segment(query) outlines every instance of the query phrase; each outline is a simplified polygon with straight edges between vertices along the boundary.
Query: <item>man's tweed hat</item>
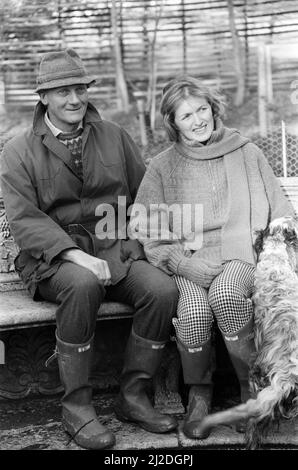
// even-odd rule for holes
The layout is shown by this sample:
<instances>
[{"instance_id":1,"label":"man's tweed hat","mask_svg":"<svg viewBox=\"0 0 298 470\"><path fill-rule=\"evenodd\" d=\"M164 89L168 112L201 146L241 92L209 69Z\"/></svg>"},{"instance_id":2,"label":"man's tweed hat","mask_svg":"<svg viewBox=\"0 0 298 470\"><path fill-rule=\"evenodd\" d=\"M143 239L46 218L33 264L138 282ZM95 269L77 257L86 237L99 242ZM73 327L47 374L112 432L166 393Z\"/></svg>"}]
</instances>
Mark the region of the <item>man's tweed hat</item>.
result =
<instances>
[{"instance_id":1,"label":"man's tweed hat","mask_svg":"<svg viewBox=\"0 0 298 470\"><path fill-rule=\"evenodd\" d=\"M81 59L77 53L72 49L69 48L63 51L50 52L44 55L40 63L39 73L36 80L37 86L35 92L39 92L43 90L47 90L63 86L79 84L84 84L89 85L95 82L94 78L88 75Z\"/></svg>"}]
</instances>

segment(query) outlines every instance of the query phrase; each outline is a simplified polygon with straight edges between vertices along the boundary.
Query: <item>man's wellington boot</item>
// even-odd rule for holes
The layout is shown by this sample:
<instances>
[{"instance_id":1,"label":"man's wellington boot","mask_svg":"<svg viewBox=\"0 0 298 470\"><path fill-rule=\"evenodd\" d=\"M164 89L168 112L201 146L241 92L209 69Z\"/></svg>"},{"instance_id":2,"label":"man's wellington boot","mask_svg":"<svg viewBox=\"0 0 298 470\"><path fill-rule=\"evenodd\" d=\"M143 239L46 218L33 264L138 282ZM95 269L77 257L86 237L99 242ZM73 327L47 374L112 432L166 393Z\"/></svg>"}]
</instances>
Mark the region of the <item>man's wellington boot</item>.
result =
<instances>
[{"instance_id":1,"label":"man's wellington boot","mask_svg":"<svg viewBox=\"0 0 298 470\"><path fill-rule=\"evenodd\" d=\"M91 403L92 397L92 389L89 383L89 374L91 365L93 338L84 344L72 344L61 341L56 334L57 344L57 350L60 378L65 391L62 401L62 422L65 429L72 437L73 440L81 447L95 450L109 448L115 444L115 436L103 426L99 422L94 408Z\"/></svg>"},{"instance_id":2,"label":"man's wellington boot","mask_svg":"<svg viewBox=\"0 0 298 470\"><path fill-rule=\"evenodd\" d=\"M165 433L174 430L178 424L174 417L162 414L155 410L147 394L147 389L160 364L165 344L164 342L158 342L139 337L132 331L127 344L120 386L120 391L115 403L115 412L118 419L122 421L127 421L136 423L141 427L148 431L155 433Z\"/></svg>"},{"instance_id":3,"label":"man's wellington boot","mask_svg":"<svg viewBox=\"0 0 298 470\"><path fill-rule=\"evenodd\" d=\"M253 318L251 318L241 329L234 333L230 334L226 334L222 332L223 337L240 385L241 403L245 403L251 396L249 381L250 362L253 358L256 350L254 340L254 329ZM241 420L236 426L236 431L244 433L246 429L246 421Z\"/></svg>"},{"instance_id":4,"label":"man's wellington boot","mask_svg":"<svg viewBox=\"0 0 298 470\"><path fill-rule=\"evenodd\" d=\"M183 431L188 438L195 439L204 439L208 437L210 432L202 432L200 427L202 419L209 414L211 406L213 386L212 382L211 359L211 338L205 342L195 346L186 346L177 339L177 344L180 354L183 371L184 381L186 384L190 384L187 412L184 422Z\"/></svg>"}]
</instances>

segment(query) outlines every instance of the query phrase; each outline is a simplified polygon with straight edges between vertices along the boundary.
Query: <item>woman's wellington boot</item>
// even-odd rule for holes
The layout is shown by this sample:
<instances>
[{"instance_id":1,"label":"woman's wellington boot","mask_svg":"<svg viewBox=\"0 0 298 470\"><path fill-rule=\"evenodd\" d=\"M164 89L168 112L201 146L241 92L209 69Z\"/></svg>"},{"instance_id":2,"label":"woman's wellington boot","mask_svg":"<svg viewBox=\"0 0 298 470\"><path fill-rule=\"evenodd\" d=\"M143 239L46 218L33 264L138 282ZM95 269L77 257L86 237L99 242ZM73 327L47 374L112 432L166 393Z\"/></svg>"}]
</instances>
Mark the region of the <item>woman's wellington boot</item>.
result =
<instances>
[{"instance_id":1,"label":"woman's wellington boot","mask_svg":"<svg viewBox=\"0 0 298 470\"><path fill-rule=\"evenodd\" d=\"M241 402L246 403L251 396L249 381L249 376L250 362L253 357L256 350L255 349L253 325L253 319L251 318L241 329L234 333L230 334L226 334L222 332L223 337L228 351L237 376L240 384ZM236 425L236 430L239 432L244 433L246 429L246 422L242 420Z\"/></svg>"},{"instance_id":2,"label":"woman's wellington boot","mask_svg":"<svg viewBox=\"0 0 298 470\"><path fill-rule=\"evenodd\" d=\"M184 422L183 431L186 436L192 439L204 439L208 437L210 433L201 433L200 425L203 418L209 413L211 406L213 386L212 382L211 361L211 338L205 342L194 346L187 346L177 339L177 344L180 355L183 370L184 382L190 385L188 401L187 412Z\"/></svg>"}]
</instances>

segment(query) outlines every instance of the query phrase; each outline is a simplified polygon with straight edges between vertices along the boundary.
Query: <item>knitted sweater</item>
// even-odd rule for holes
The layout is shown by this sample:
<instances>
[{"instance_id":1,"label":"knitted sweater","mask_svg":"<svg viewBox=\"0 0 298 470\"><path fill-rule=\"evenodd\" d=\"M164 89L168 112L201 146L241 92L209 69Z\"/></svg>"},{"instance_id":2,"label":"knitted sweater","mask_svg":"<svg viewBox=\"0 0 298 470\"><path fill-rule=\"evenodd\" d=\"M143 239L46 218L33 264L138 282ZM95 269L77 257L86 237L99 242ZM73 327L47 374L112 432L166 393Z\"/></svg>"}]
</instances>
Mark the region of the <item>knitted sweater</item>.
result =
<instances>
[{"instance_id":1,"label":"knitted sweater","mask_svg":"<svg viewBox=\"0 0 298 470\"><path fill-rule=\"evenodd\" d=\"M137 237L142 244L149 262L170 274L181 274L179 268L185 259L191 256L220 263L233 259L238 259L255 265L255 256L253 245L256 231L266 227L267 223L277 217L294 214L293 209L285 196L266 159L260 149L243 137L234 129L225 128L222 139L218 142L196 148L189 147L182 143L175 144L152 159L139 188L132 214L132 225L137 227ZM192 279L191 273L184 269L182 275ZM179 207L181 217L179 222ZM145 207L146 211L139 209Z\"/></svg>"}]
</instances>

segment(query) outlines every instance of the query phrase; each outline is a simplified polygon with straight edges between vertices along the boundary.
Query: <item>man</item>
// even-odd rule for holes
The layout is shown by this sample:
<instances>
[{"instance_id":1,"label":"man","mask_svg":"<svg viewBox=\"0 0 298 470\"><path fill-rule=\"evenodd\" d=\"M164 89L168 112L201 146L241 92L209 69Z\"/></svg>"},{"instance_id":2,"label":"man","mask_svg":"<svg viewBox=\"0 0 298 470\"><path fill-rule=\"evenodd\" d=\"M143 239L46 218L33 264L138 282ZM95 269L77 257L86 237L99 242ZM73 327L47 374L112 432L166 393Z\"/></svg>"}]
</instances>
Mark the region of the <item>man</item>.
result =
<instances>
[{"instance_id":1,"label":"man","mask_svg":"<svg viewBox=\"0 0 298 470\"><path fill-rule=\"evenodd\" d=\"M115 442L115 436L100 424L91 403L92 391L88 381L94 333L98 309L104 298L132 304L135 308L132 330L127 345L119 393L114 410L119 419L134 422L152 432L161 433L173 430L177 424L174 418L161 414L154 409L146 393L146 387L158 368L165 343L169 336L172 318L176 311L177 291L172 279L148 263L138 242L123 235L123 227L119 221L119 197L130 207L145 171L138 149L128 134L115 124L101 119L96 109L88 101L88 88L94 81L87 73L80 58L73 49L63 51L47 53L41 60L36 90L41 98L35 109L33 126L8 142L4 148L1 161L1 184L5 206L12 233L20 249L14 265L34 298L40 297L57 303L56 322L56 349L61 380L65 390L62 400L62 416L64 427L77 444L85 448L96 449L111 447ZM104 215L111 207L114 211L115 230L104 230Z\"/></svg>"}]
</instances>

